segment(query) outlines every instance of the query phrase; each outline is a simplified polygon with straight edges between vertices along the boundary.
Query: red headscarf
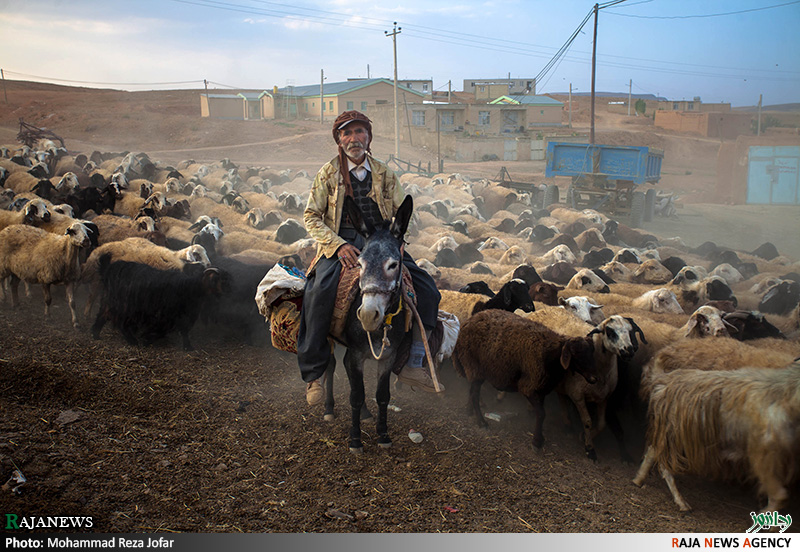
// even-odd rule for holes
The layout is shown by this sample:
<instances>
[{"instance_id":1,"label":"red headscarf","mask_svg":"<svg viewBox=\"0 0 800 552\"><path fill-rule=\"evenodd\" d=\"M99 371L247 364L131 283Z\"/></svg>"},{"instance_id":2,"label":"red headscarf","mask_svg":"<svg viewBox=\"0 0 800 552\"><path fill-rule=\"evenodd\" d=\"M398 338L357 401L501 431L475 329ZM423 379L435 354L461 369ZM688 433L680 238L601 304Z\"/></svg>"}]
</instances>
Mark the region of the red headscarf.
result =
<instances>
[{"instance_id":1,"label":"red headscarf","mask_svg":"<svg viewBox=\"0 0 800 552\"><path fill-rule=\"evenodd\" d=\"M350 110L342 113L335 119L332 130L334 141L339 145L339 131L351 123L357 121L361 123L366 127L369 137L369 142L366 146L366 151L370 153L370 147L372 140L372 127L370 119L361 112L354 110ZM347 157L342 147L339 146L339 152L340 170L346 190L347 195L353 196L352 186L350 180L350 175L348 167Z\"/></svg>"}]
</instances>

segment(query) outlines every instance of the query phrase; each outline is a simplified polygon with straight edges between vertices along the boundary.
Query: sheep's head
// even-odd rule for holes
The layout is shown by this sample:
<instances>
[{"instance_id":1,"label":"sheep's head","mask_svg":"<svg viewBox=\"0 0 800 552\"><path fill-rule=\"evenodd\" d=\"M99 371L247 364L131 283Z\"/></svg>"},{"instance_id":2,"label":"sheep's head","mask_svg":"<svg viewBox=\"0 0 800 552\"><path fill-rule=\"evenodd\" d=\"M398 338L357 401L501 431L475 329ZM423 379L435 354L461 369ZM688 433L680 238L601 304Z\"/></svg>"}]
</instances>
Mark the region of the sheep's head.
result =
<instances>
[{"instance_id":1,"label":"sheep's head","mask_svg":"<svg viewBox=\"0 0 800 552\"><path fill-rule=\"evenodd\" d=\"M598 372L594 356L594 346L591 338L569 338L564 342L561 353L560 362L565 371L572 371L580 375L590 384L596 383Z\"/></svg>"},{"instance_id":2,"label":"sheep's head","mask_svg":"<svg viewBox=\"0 0 800 552\"><path fill-rule=\"evenodd\" d=\"M610 261L601 267L601 270L616 281L631 281L633 277L633 271L621 262L617 261Z\"/></svg>"},{"instance_id":3,"label":"sheep's head","mask_svg":"<svg viewBox=\"0 0 800 552\"><path fill-rule=\"evenodd\" d=\"M662 264L658 260L652 259L648 259L639 266L633 274L633 281L652 284L663 284L669 282L673 277L671 272Z\"/></svg>"},{"instance_id":4,"label":"sheep's head","mask_svg":"<svg viewBox=\"0 0 800 552\"><path fill-rule=\"evenodd\" d=\"M88 228L82 222L74 222L66 229L65 233L74 245L80 248L86 248L92 245Z\"/></svg>"},{"instance_id":5,"label":"sheep's head","mask_svg":"<svg viewBox=\"0 0 800 552\"><path fill-rule=\"evenodd\" d=\"M610 289L608 285L596 274L591 269L580 269L572 278L566 286L567 289L580 289L589 292L609 293Z\"/></svg>"},{"instance_id":6,"label":"sheep's head","mask_svg":"<svg viewBox=\"0 0 800 552\"><path fill-rule=\"evenodd\" d=\"M499 261L500 264L518 264L526 262L526 256L523 250L518 246L515 245L506 250Z\"/></svg>"},{"instance_id":7,"label":"sheep's head","mask_svg":"<svg viewBox=\"0 0 800 552\"><path fill-rule=\"evenodd\" d=\"M543 256L543 260L548 263L563 262L571 264L576 262L575 256L567 245L561 244L554 247Z\"/></svg>"},{"instance_id":8,"label":"sheep's head","mask_svg":"<svg viewBox=\"0 0 800 552\"><path fill-rule=\"evenodd\" d=\"M641 258L635 250L631 248L623 248L617 252L612 260L618 261L624 263L628 263L641 264Z\"/></svg>"},{"instance_id":9,"label":"sheep's head","mask_svg":"<svg viewBox=\"0 0 800 552\"><path fill-rule=\"evenodd\" d=\"M563 287L553 284L545 282L537 282L529 287L529 294L532 300L540 302L550 306L555 306L559 304L558 291L563 290Z\"/></svg>"},{"instance_id":10,"label":"sheep's head","mask_svg":"<svg viewBox=\"0 0 800 552\"><path fill-rule=\"evenodd\" d=\"M638 349L638 343L636 335L638 333L643 343L647 343L644 334L632 318L628 318L617 315L614 315L604 320L594 329L588 335L599 334L600 336L602 347L606 350L624 359L631 359Z\"/></svg>"},{"instance_id":11,"label":"sheep's head","mask_svg":"<svg viewBox=\"0 0 800 552\"><path fill-rule=\"evenodd\" d=\"M602 305L595 304L590 298L583 296L574 296L567 298L559 298L557 303L566 310L589 324L596 325L603 321L606 318L602 309Z\"/></svg>"},{"instance_id":12,"label":"sheep's head","mask_svg":"<svg viewBox=\"0 0 800 552\"><path fill-rule=\"evenodd\" d=\"M152 232L156 231L156 225L155 221L151 216L137 216L135 226L137 230L145 232Z\"/></svg>"},{"instance_id":13,"label":"sheep's head","mask_svg":"<svg viewBox=\"0 0 800 552\"><path fill-rule=\"evenodd\" d=\"M655 313L667 313L684 314L683 309L677 299L676 294L665 288L661 288L656 290L652 290L642 295L643 300L645 304L645 309Z\"/></svg>"},{"instance_id":14,"label":"sheep's head","mask_svg":"<svg viewBox=\"0 0 800 552\"><path fill-rule=\"evenodd\" d=\"M741 281L744 279L742 275L738 270L728 263L721 263L709 274L713 276L718 276L725 280L728 285L732 285Z\"/></svg>"},{"instance_id":15,"label":"sheep's head","mask_svg":"<svg viewBox=\"0 0 800 552\"><path fill-rule=\"evenodd\" d=\"M211 263L208 256L205 248L199 244L193 244L179 251L180 258L189 263L199 263L206 267L210 266Z\"/></svg>"},{"instance_id":16,"label":"sheep's head","mask_svg":"<svg viewBox=\"0 0 800 552\"><path fill-rule=\"evenodd\" d=\"M684 290L690 291L696 289L697 284L705 277L705 275L701 267L693 266L683 266L671 281L671 284L676 286Z\"/></svg>"},{"instance_id":17,"label":"sheep's head","mask_svg":"<svg viewBox=\"0 0 800 552\"><path fill-rule=\"evenodd\" d=\"M505 311L513 312L517 309L527 312L532 312L536 309L528 292L529 286L523 281L519 279L512 279L501 287L495 297L499 297Z\"/></svg>"},{"instance_id":18,"label":"sheep's head","mask_svg":"<svg viewBox=\"0 0 800 552\"><path fill-rule=\"evenodd\" d=\"M252 227L258 229L263 229L266 225L263 211L259 208L253 208L248 211L246 215L246 219L248 224Z\"/></svg>"},{"instance_id":19,"label":"sheep's head","mask_svg":"<svg viewBox=\"0 0 800 552\"><path fill-rule=\"evenodd\" d=\"M434 265L433 263L426 259L420 259L417 261L417 265L424 270L433 278L437 281L441 276L441 270Z\"/></svg>"},{"instance_id":20,"label":"sheep's head","mask_svg":"<svg viewBox=\"0 0 800 552\"><path fill-rule=\"evenodd\" d=\"M24 224L34 225L38 222L47 222L51 219L51 214L47 207L46 203L40 199L32 199L25 204L24 211Z\"/></svg>"},{"instance_id":21,"label":"sheep's head","mask_svg":"<svg viewBox=\"0 0 800 552\"><path fill-rule=\"evenodd\" d=\"M724 337L732 334L738 332L736 326L727 321L723 318L722 313L719 309L705 304L694 311L685 326L685 337L704 337L708 336L717 337Z\"/></svg>"},{"instance_id":22,"label":"sheep's head","mask_svg":"<svg viewBox=\"0 0 800 552\"><path fill-rule=\"evenodd\" d=\"M57 184L56 189L60 191L65 189L69 191L73 190L79 186L79 183L76 175L72 172L66 172L61 178Z\"/></svg>"}]
</instances>

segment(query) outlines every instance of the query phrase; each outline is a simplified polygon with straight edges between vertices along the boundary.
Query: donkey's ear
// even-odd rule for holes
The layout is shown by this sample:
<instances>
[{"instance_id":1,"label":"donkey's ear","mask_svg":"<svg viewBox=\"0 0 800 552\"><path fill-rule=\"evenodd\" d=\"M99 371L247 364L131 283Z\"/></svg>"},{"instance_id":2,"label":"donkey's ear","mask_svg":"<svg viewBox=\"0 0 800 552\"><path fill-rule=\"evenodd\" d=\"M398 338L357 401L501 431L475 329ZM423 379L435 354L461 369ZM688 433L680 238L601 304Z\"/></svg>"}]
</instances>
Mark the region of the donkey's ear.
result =
<instances>
[{"instance_id":1,"label":"donkey's ear","mask_svg":"<svg viewBox=\"0 0 800 552\"><path fill-rule=\"evenodd\" d=\"M408 228L413 209L413 199L411 195L407 195L398 209L389 231L398 239L402 240Z\"/></svg>"},{"instance_id":2,"label":"donkey's ear","mask_svg":"<svg viewBox=\"0 0 800 552\"><path fill-rule=\"evenodd\" d=\"M365 220L361 210L355 201L351 196L345 196L344 207L344 213L349 216L350 219L357 232L366 238L367 237L374 233L374 228L369 222Z\"/></svg>"}]
</instances>

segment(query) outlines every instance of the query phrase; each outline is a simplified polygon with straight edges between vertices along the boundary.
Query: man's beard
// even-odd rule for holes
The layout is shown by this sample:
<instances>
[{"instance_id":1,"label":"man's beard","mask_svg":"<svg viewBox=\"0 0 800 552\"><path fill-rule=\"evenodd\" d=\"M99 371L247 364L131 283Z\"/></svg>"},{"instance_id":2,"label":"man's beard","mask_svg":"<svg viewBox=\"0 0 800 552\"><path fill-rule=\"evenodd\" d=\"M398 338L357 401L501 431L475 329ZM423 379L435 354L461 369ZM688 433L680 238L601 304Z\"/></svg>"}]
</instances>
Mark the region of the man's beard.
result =
<instances>
[{"instance_id":1,"label":"man's beard","mask_svg":"<svg viewBox=\"0 0 800 552\"><path fill-rule=\"evenodd\" d=\"M353 142L346 147L345 152L349 157L360 158L365 152L365 148L364 144L357 142Z\"/></svg>"}]
</instances>

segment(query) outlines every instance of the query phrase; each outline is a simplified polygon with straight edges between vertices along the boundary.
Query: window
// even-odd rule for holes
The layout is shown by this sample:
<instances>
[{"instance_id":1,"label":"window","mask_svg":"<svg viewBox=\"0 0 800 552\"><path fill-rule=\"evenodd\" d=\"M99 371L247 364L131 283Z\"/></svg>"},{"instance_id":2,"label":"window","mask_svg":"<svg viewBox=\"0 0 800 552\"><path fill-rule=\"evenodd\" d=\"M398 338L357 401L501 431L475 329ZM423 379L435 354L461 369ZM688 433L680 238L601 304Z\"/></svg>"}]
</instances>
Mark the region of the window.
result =
<instances>
[{"instance_id":1,"label":"window","mask_svg":"<svg viewBox=\"0 0 800 552\"><path fill-rule=\"evenodd\" d=\"M351 101L347 101L346 106L346 110L353 110L354 108L354 103Z\"/></svg>"},{"instance_id":2,"label":"window","mask_svg":"<svg viewBox=\"0 0 800 552\"><path fill-rule=\"evenodd\" d=\"M679 102L673 102L673 110L680 110L680 106Z\"/></svg>"},{"instance_id":3,"label":"window","mask_svg":"<svg viewBox=\"0 0 800 552\"><path fill-rule=\"evenodd\" d=\"M309 108L308 104L306 102L305 107L305 111L308 112Z\"/></svg>"},{"instance_id":4,"label":"window","mask_svg":"<svg viewBox=\"0 0 800 552\"><path fill-rule=\"evenodd\" d=\"M485 86L480 86L479 88L480 92L484 92L485 90Z\"/></svg>"},{"instance_id":5,"label":"window","mask_svg":"<svg viewBox=\"0 0 800 552\"><path fill-rule=\"evenodd\" d=\"M428 85L427 83L423 83L422 86L422 91L424 92L428 92Z\"/></svg>"},{"instance_id":6,"label":"window","mask_svg":"<svg viewBox=\"0 0 800 552\"><path fill-rule=\"evenodd\" d=\"M388 100L383 100L379 99L377 100L376 101L376 105L379 105L388 104Z\"/></svg>"},{"instance_id":7,"label":"window","mask_svg":"<svg viewBox=\"0 0 800 552\"><path fill-rule=\"evenodd\" d=\"M687 106L687 110L694 110L694 102L688 102Z\"/></svg>"},{"instance_id":8,"label":"window","mask_svg":"<svg viewBox=\"0 0 800 552\"><path fill-rule=\"evenodd\" d=\"M540 110L540 115L544 115L544 110Z\"/></svg>"},{"instance_id":9,"label":"window","mask_svg":"<svg viewBox=\"0 0 800 552\"><path fill-rule=\"evenodd\" d=\"M454 111L441 111L441 120L440 124L443 126L454 126Z\"/></svg>"},{"instance_id":10,"label":"window","mask_svg":"<svg viewBox=\"0 0 800 552\"><path fill-rule=\"evenodd\" d=\"M412 111L412 125L417 126L425 126L425 111Z\"/></svg>"},{"instance_id":11,"label":"window","mask_svg":"<svg viewBox=\"0 0 800 552\"><path fill-rule=\"evenodd\" d=\"M486 126L490 125L490 112L488 111L479 111L478 116L478 125L482 125Z\"/></svg>"},{"instance_id":12,"label":"window","mask_svg":"<svg viewBox=\"0 0 800 552\"><path fill-rule=\"evenodd\" d=\"M362 101L360 105L361 105L361 110L364 111L366 110L368 102L364 101Z\"/></svg>"},{"instance_id":13,"label":"window","mask_svg":"<svg viewBox=\"0 0 800 552\"><path fill-rule=\"evenodd\" d=\"M324 101L323 101L321 105L322 105L322 110L323 112L326 111L326 105Z\"/></svg>"},{"instance_id":14,"label":"window","mask_svg":"<svg viewBox=\"0 0 800 552\"><path fill-rule=\"evenodd\" d=\"M333 103L335 102L331 101L329 103L329 110L332 111L333 111L334 108Z\"/></svg>"}]
</instances>

